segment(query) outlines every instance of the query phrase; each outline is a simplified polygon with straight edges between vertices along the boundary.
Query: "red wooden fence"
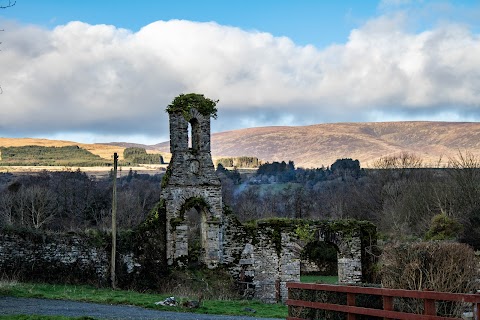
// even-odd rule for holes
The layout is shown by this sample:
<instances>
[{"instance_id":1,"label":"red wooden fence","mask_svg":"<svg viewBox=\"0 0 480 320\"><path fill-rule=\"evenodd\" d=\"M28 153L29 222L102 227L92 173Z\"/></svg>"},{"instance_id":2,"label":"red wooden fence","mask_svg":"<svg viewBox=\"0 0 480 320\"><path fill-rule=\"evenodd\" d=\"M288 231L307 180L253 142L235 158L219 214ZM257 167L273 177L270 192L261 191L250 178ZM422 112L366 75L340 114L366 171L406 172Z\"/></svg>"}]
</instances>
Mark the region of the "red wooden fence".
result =
<instances>
[{"instance_id":1,"label":"red wooden fence","mask_svg":"<svg viewBox=\"0 0 480 320\"><path fill-rule=\"evenodd\" d=\"M447 301L472 303L474 306L474 319L480 319L480 294L465 294L449 293L429 291L420 291L366 287L338 285L298 283L291 282L286 284L289 292L289 299L285 302L289 307L289 316L286 320L300 320L304 318L291 317L291 313L292 307L302 307L314 309L319 309L347 313L347 320L355 320L355 315L362 315L378 317L383 317L386 319L420 319L427 320L456 319L456 318L437 316L435 301ZM345 293L347 296L347 304L345 305L330 303L297 300L291 299L291 289L299 289ZM395 297L400 298L412 298L424 300L424 314L417 314L394 311L393 306L393 300ZM355 294L361 294L381 296L383 299L383 310L355 306Z\"/></svg>"}]
</instances>

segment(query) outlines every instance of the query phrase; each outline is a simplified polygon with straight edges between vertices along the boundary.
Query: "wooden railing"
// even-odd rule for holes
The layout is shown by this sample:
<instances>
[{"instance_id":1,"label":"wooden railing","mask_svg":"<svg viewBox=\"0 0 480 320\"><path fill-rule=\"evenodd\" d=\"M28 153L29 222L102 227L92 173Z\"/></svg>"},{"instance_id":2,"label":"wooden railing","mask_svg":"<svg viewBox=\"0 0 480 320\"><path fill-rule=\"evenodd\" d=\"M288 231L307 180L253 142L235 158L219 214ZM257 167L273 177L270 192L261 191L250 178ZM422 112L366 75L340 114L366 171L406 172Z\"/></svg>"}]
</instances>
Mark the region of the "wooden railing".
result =
<instances>
[{"instance_id":1,"label":"wooden railing","mask_svg":"<svg viewBox=\"0 0 480 320\"><path fill-rule=\"evenodd\" d=\"M474 319L480 319L480 294L465 294L449 293L429 291L420 291L353 286L319 284L297 283L287 283L289 294L289 299L285 302L289 307L289 315L286 320L299 320L304 319L294 315L293 309L301 308L318 309L346 313L348 320L354 320L356 315L360 315L376 317L382 317L386 319L404 319L408 320L413 319L436 320L445 319L459 319L449 317L437 316L436 301L445 301L469 303L473 304L473 313ZM292 298L292 289L297 289L344 293L347 295L347 305L311 301L296 300ZM410 298L423 300L423 314L419 314L394 311L394 298ZM383 309L376 309L356 306L356 295L359 294L381 296L383 303Z\"/></svg>"}]
</instances>

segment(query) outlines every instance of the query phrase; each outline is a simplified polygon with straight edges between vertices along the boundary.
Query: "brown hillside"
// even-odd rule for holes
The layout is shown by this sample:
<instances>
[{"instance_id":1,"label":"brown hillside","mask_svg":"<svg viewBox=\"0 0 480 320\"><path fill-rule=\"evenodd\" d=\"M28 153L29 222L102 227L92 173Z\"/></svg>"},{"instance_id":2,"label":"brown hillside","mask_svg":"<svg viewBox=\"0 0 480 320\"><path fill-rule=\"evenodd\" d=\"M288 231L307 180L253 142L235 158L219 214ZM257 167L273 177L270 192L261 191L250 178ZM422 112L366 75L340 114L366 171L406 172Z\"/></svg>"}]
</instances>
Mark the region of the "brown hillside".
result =
<instances>
[{"instance_id":1,"label":"brown hillside","mask_svg":"<svg viewBox=\"0 0 480 320\"><path fill-rule=\"evenodd\" d=\"M75 145L87 150L94 154L99 156L105 159L113 159L113 154L117 152L121 161L123 158L123 152L126 147L117 146L113 145L93 144L86 144L69 141L57 140L42 139L28 138L4 138L0 137L0 146L5 147L16 147L34 145L38 146L53 147L59 147Z\"/></svg>"},{"instance_id":2,"label":"brown hillside","mask_svg":"<svg viewBox=\"0 0 480 320\"><path fill-rule=\"evenodd\" d=\"M378 123L342 123L287 127L270 127L250 128L212 134L212 153L213 157L236 156L255 156L265 161L284 161L293 160L297 166L312 167L330 166L336 159L347 158L359 159L362 167L370 167L377 158L402 152L414 153L422 158L425 165L436 166L440 159L446 163L450 157L455 157L459 151L469 151L480 158L480 123L476 122L467 123L453 122L382 122ZM169 150L168 141L154 146L122 143L96 144L85 144L68 141L24 138L0 138L0 146L22 146L29 145L58 146L77 145L106 159L111 159L115 151L122 157L125 146L137 146L146 148L149 153L154 149L161 151L166 161L170 161L168 155Z\"/></svg>"},{"instance_id":3,"label":"brown hillside","mask_svg":"<svg viewBox=\"0 0 480 320\"><path fill-rule=\"evenodd\" d=\"M310 167L330 166L336 159L345 158L359 159L362 167L370 167L375 160L381 157L406 152L413 153L422 158L425 165L436 166L441 158L443 164L451 157L455 157L459 151L468 151L480 157L480 123L440 122L382 122L378 123L342 123L289 127L265 127L236 130L212 134L212 155L217 156L255 156L265 161L281 161L293 160L297 166ZM161 151L168 151L168 142L156 145Z\"/></svg>"}]
</instances>

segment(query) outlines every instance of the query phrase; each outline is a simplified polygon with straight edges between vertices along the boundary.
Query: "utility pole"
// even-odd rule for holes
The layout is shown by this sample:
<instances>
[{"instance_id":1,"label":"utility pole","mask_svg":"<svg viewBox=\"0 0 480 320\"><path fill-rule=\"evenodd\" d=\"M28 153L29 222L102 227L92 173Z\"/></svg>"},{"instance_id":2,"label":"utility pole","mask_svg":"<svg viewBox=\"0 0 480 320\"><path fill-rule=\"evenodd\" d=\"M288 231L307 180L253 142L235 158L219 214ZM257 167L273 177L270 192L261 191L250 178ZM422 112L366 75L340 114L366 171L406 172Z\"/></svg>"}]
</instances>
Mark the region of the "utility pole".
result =
<instances>
[{"instance_id":1,"label":"utility pole","mask_svg":"<svg viewBox=\"0 0 480 320\"><path fill-rule=\"evenodd\" d=\"M113 181L113 185L112 208L112 240L111 263L111 277L112 289L116 289L116 278L115 274L116 260L116 224L117 202L116 182L117 176L117 169L118 157L117 153L114 153L114 160Z\"/></svg>"}]
</instances>

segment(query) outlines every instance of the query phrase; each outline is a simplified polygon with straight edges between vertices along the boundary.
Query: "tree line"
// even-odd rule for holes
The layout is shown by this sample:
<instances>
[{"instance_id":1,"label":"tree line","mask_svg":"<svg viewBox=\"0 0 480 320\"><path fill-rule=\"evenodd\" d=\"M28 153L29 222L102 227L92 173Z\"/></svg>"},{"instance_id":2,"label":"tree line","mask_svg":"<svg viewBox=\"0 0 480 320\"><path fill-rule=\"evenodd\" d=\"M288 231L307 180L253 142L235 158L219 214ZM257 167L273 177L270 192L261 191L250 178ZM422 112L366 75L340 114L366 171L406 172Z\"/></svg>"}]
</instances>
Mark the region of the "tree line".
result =
<instances>
[{"instance_id":1,"label":"tree line","mask_svg":"<svg viewBox=\"0 0 480 320\"><path fill-rule=\"evenodd\" d=\"M221 158L216 160L216 162L217 166L222 165L224 167L229 167L250 168L256 168L261 164L260 160L256 157L243 156L241 157L235 157Z\"/></svg>"},{"instance_id":2,"label":"tree line","mask_svg":"<svg viewBox=\"0 0 480 320\"><path fill-rule=\"evenodd\" d=\"M372 169L362 169L358 161L350 159L339 159L329 168L306 169L293 167L293 161L289 166L281 163L265 164L265 168L260 167L256 173L251 175L242 174L240 180L233 180L226 174L219 172L223 187L224 200L241 220L245 221L253 219L275 217L322 219L340 219L351 218L373 222L383 236L398 239L414 238L419 239L458 239L480 249L480 160L466 151L449 160L449 165L443 168L424 168L420 157L406 153L380 158Z\"/></svg>"},{"instance_id":3,"label":"tree line","mask_svg":"<svg viewBox=\"0 0 480 320\"><path fill-rule=\"evenodd\" d=\"M159 154L148 154L146 149L137 147L130 147L125 149L123 153L124 157L124 161L119 162L122 166L134 164L165 164L163 156Z\"/></svg>"},{"instance_id":4,"label":"tree line","mask_svg":"<svg viewBox=\"0 0 480 320\"><path fill-rule=\"evenodd\" d=\"M0 147L0 166L76 166L80 167L103 166L111 166L111 161L104 159L99 156L94 154L87 150L78 146L48 147L32 145L31 146L9 147ZM145 148L141 148L134 147L126 148L123 153L125 159L120 161L118 165L125 166L140 164L164 164L164 160L161 154L148 154Z\"/></svg>"},{"instance_id":5,"label":"tree line","mask_svg":"<svg viewBox=\"0 0 480 320\"><path fill-rule=\"evenodd\" d=\"M383 236L398 239L458 239L480 249L480 160L467 152L449 160L449 165L443 168L423 168L421 159L412 154L400 154L379 159L373 169L362 169L358 161L350 159L339 159L329 167L312 169L296 168L293 162L262 164L255 173L241 173L237 170L228 170L218 164L217 172L222 184L223 200L241 221L275 217L321 219L342 219L351 218L373 222ZM66 231L91 228L108 229L111 211L112 179L91 177L80 171L49 172L45 171L39 174L19 175L0 173L0 226ZM161 188L161 175L141 175L131 171L118 180L118 216L120 228L128 229L138 225L159 200Z\"/></svg>"},{"instance_id":6,"label":"tree line","mask_svg":"<svg viewBox=\"0 0 480 320\"><path fill-rule=\"evenodd\" d=\"M5 166L104 166L108 165L108 160L104 159L97 155L93 154L87 150L76 146L50 147L31 145L33 146L9 147L0 147L0 165Z\"/></svg>"},{"instance_id":7,"label":"tree line","mask_svg":"<svg viewBox=\"0 0 480 320\"><path fill-rule=\"evenodd\" d=\"M87 229L98 229L105 230L110 228L111 220L112 188L112 178L106 178L98 179L78 170L74 171L51 172L45 171L37 174L17 175L6 173L0 173L0 226L5 227L57 231L83 231ZM130 170L128 174L117 180L117 219L119 228L128 229L141 223L149 212L159 200L161 175L154 175L138 174Z\"/></svg>"}]
</instances>

